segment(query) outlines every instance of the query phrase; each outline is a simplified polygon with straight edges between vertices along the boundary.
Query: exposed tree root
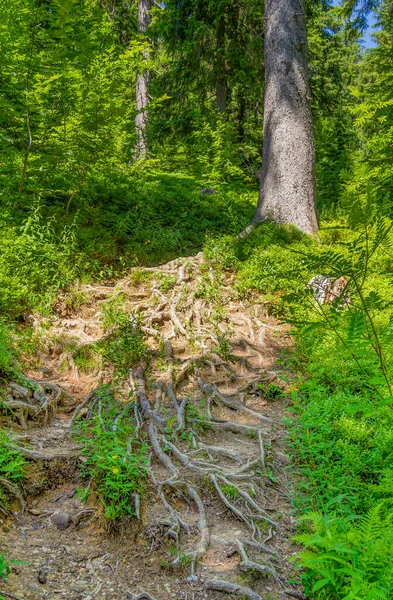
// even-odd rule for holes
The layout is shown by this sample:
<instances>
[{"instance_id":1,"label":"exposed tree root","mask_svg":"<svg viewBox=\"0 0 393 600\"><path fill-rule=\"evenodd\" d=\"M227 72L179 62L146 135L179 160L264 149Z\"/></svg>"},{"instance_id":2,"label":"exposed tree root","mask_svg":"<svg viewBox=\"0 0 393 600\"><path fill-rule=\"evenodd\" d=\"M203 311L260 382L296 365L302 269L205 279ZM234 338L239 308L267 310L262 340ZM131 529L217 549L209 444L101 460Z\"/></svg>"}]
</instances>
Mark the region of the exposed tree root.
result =
<instances>
[{"instance_id":1,"label":"exposed tree root","mask_svg":"<svg viewBox=\"0 0 393 600\"><path fill-rule=\"evenodd\" d=\"M75 422L78 416L82 409L88 406L89 404L99 392L101 388L97 387L92 390L86 397L80 405L76 408L74 412L71 420L70 431L72 431L75 424Z\"/></svg>"},{"instance_id":2,"label":"exposed tree root","mask_svg":"<svg viewBox=\"0 0 393 600\"><path fill-rule=\"evenodd\" d=\"M24 600L17 596L16 596L13 594L3 590L0 590L0 596L5 596L3 597L9 598L12 600Z\"/></svg>"},{"instance_id":3,"label":"exposed tree root","mask_svg":"<svg viewBox=\"0 0 393 600\"><path fill-rule=\"evenodd\" d=\"M205 582L205 589L219 591L251 600L262 600L262 597L251 589L247 587L242 586L223 580L216 579L212 579Z\"/></svg>"},{"instance_id":4,"label":"exposed tree root","mask_svg":"<svg viewBox=\"0 0 393 600\"><path fill-rule=\"evenodd\" d=\"M284 596L288 596L296 598L300 600L308 600L308 597L302 593L295 590L287 589L283 590L283 592Z\"/></svg>"},{"instance_id":5,"label":"exposed tree root","mask_svg":"<svg viewBox=\"0 0 393 600\"><path fill-rule=\"evenodd\" d=\"M9 383L6 392L6 400L2 402L2 406L16 415L23 429L27 429L28 418L36 420L43 417L45 426L47 425L50 417L62 400L66 400L72 404L76 404L73 399L61 386L49 382L33 380L29 380L30 388L25 387L13 382Z\"/></svg>"},{"instance_id":6,"label":"exposed tree root","mask_svg":"<svg viewBox=\"0 0 393 600\"><path fill-rule=\"evenodd\" d=\"M58 451L49 453L41 452L35 450L14 445L10 445L10 448L18 452L26 458L36 461L44 460L45 461L49 461L59 459L67 459L79 456L79 453L77 449L71 451Z\"/></svg>"},{"instance_id":7,"label":"exposed tree root","mask_svg":"<svg viewBox=\"0 0 393 600\"><path fill-rule=\"evenodd\" d=\"M1 485L7 489L9 493L16 497L20 504L22 511L23 512L24 512L26 505L22 495L19 489L13 483L8 480L4 478L0 478L0 485Z\"/></svg>"},{"instance_id":8,"label":"exposed tree root","mask_svg":"<svg viewBox=\"0 0 393 600\"><path fill-rule=\"evenodd\" d=\"M241 568L251 571L258 572L266 574L273 576L277 583L281 583L274 569L270 566L263 564L255 562L249 559L244 547L244 544L238 539L236 543L241 560Z\"/></svg>"},{"instance_id":9,"label":"exposed tree root","mask_svg":"<svg viewBox=\"0 0 393 600\"><path fill-rule=\"evenodd\" d=\"M155 600L148 592L144 591L137 595L135 595L129 592L126 592L129 597L133 600Z\"/></svg>"}]
</instances>

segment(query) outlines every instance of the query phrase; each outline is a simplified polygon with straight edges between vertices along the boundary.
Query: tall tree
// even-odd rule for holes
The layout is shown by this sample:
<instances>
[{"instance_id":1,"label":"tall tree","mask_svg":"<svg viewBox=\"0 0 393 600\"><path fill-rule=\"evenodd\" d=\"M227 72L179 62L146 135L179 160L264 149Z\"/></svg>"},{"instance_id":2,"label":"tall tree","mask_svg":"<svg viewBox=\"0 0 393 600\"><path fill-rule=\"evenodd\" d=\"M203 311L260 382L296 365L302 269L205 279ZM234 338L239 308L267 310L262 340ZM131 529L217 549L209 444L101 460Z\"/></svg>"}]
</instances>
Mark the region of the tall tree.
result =
<instances>
[{"instance_id":1,"label":"tall tree","mask_svg":"<svg viewBox=\"0 0 393 600\"><path fill-rule=\"evenodd\" d=\"M147 154L147 126L148 114L147 109L149 102L149 94L148 90L150 78L150 69L144 68L142 72L138 74L136 85L136 106L137 114L135 119L136 137L136 142L134 154L135 160L142 160L146 158ZM150 11L152 7L152 0L138 0L138 29L141 34L144 34L150 25L151 19ZM150 59L150 54L148 50L143 50L143 57L146 62Z\"/></svg>"},{"instance_id":2,"label":"tall tree","mask_svg":"<svg viewBox=\"0 0 393 600\"><path fill-rule=\"evenodd\" d=\"M279 223L292 223L306 233L315 233L318 228L315 201L316 186L315 181L315 156L308 76L307 59L307 44L304 0L265 0L265 85L263 161L260 194L254 222L270 218Z\"/></svg>"}]
</instances>

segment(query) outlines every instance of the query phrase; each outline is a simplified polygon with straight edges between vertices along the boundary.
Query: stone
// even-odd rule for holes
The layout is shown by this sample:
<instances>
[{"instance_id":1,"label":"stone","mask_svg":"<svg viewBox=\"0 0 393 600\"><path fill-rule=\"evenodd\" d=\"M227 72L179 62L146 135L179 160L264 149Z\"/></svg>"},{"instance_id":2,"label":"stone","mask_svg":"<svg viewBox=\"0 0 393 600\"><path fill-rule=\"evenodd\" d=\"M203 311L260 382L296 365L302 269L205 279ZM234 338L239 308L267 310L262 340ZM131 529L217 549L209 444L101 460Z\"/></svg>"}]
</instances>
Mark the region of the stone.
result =
<instances>
[{"instance_id":1,"label":"stone","mask_svg":"<svg viewBox=\"0 0 393 600\"><path fill-rule=\"evenodd\" d=\"M48 574L46 570L42 569L41 569L38 574L38 579L39 583L44 584L47 582Z\"/></svg>"},{"instance_id":2,"label":"stone","mask_svg":"<svg viewBox=\"0 0 393 600\"><path fill-rule=\"evenodd\" d=\"M213 188L208 187L201 190L200 193L206 195L213 195L217 193Z\"/></svg>"},{"instance_id":3,"label":"stone","mask_svg":"<svg viewBox=\"0 0 393 600\"><path fill-rule=\"evenodd\" d=\"M41 511L37 509L31 508L31 509L29 508L28 510L30 514L34 515L35 516L41 515Z\"/></svg>"},{"instance_id":4,"label":"stone","mask_svg":"<svg viewBox=\"0 0 393 600\"><path fill-rule=\"evenodd\" d=\"M60 511L53 514L52 513L51 519L55 526L60 530L64 530L68 528L71 524L72 520L70 516L66 513Z\"/></svg>"}]
</instances>

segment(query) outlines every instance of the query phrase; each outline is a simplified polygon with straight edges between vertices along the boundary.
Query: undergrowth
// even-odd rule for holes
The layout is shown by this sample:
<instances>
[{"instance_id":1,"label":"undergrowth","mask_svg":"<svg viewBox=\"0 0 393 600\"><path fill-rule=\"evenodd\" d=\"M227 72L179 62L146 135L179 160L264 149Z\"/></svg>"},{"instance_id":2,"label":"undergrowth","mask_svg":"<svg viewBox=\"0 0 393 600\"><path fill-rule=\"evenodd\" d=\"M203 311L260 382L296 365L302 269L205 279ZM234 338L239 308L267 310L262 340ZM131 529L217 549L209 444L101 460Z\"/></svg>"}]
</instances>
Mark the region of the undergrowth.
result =
<instances>
[{"instance_id":1,"label":"undergrowth","mask_svg":"<svg viewBox=\"0 0 393 600\"><path fill-rule=\"evenodd\" d=\"M132 402L125 405L114 399L111 388L103 388L97 392L97 400L94 408L87 418L78 422L74 435L76 440L84 446L82 451L86 458L83 468L83 472L86 478L90 480L89 487L95 491L103 506L105 518L110 523L114 523L125 517L135 516L135 494L143 495L148 469L147 446L140 442L136 434L133 417Z\"/></svg>"},{"instance_id":2,"label":"undergrowth","mask_svg":"<svg viewBox=\"0 0 393 600\"><path fill-rule=\"evenodd\" d=\"M19 451L12 448L11 441L5 432L0 430L0 479L2 478L7 480L17 486L21 484L25 476L25 467L26 461ZM7 494L7 489L2 486L0 480L0 504L7 509L9 506L9 497Z\"/></svg>"},{"instance_id":3,"label":"undergrowth","mask_svg":"<svg viewBox=\"0 0 393 600\"><path fill-rule=\"evenodd\" d=\"M214 202L200 191L207 182L183 173L169 173L134 167L123 173L105 172L90 174L78 198L78 211L74 213L64 210L64 203L56 198L35 199L32 210L31 198L19 198L10 204L12 209L0 209L0 315L16 320L24 313L34 311L49 312L59 289L70 289L79 281L100 280L121 276L133 266L162 263L182 255L192 254L202 249L207 236L223 232L233 234L243 228L251 217L257 194L256 186L236 183L218 183ZM162 282L164 288L173 284L169 279ZM83 298L75 298L75 302L83 302Z\"/></svg>"}]
</instances>

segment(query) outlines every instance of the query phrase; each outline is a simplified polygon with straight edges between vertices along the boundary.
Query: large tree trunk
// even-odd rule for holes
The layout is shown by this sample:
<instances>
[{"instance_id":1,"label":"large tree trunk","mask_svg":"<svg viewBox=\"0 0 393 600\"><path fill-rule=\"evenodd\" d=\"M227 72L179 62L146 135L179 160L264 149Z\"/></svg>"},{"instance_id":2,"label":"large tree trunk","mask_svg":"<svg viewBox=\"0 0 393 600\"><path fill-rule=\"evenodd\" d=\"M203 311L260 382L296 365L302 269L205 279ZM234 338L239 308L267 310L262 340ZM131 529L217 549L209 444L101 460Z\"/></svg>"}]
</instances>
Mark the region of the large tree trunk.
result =
<instances>
[{"instance_id":1,"label":"large tree trunk","mask_svg":"<svg viewBox=\"0 0 393 600\"><path fill-rule=\"evenodd\" d=\"M307 63L307 45L304 0L265 0L265 85L263 161L260 194L254 222L266 219L272 219L278 223L292 223L306 233L314 233L318 228L315 203L315 157Z\"/></svg>"},{"instance_id":2,"label":"large tree trunk","mask_svg":"<svg viewBox=\"0 0 393 600\"><path fill-rule=\"evenodd\" d=\"M149 102L148 87L150 79L150 71L146 68L143 72L138 74L136 86L136 104L137 114L135 119L136 137L137 137L134 154L134 160L142 160L146 158L148 149L146 136L147 134L147 122L148 116L147 109ZM147 29L151 20L150 12L152 5L152 0L138 0L138 28L140 33L144 33ZM144 60L149 61L149 52L143 52Z\"/></svg>"}]
</instances>

